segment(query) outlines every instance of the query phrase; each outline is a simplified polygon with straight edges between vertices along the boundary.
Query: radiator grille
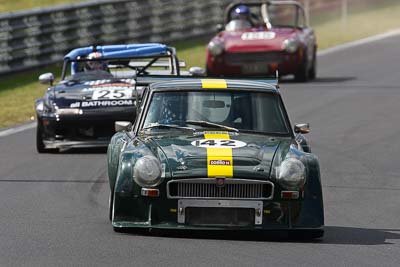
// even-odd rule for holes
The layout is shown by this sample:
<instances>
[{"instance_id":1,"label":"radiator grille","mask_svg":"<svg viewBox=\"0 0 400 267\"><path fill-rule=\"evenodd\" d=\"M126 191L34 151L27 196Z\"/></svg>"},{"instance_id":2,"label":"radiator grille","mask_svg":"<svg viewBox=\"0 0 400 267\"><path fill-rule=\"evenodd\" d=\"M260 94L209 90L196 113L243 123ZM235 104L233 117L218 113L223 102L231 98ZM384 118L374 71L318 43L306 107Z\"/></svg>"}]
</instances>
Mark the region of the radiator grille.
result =
<instances>
[{"instance_id":1,"label":"radiator grille","mask_svg":"<svg viewBox=\"0 0 400 267\"><path fill-rule=\"evenodd\" d=\"M238 65L248 63L279 63L284 60L283 59L284 54L277 52L271 52L267 53L263 52L265 53L227 53L225 56L225 60L227 64L232 65Z\"/></svg>"},{"instance_id":2,"label":"radiator grille","mask_svg":"<svg viewBox=\"0 0 400 267\"><path fill-rule=\"evenodd\" d=\"M268 181L263 181L240 179L225 179L225 182L223 186L217 186L216 179L208 178L201 178L197 179L193 179L173 180L168 183L168 198L194 198L203 199L201 198L212 199L271 199L273 196L273 184Z\"/></svg>"}]
</instances>

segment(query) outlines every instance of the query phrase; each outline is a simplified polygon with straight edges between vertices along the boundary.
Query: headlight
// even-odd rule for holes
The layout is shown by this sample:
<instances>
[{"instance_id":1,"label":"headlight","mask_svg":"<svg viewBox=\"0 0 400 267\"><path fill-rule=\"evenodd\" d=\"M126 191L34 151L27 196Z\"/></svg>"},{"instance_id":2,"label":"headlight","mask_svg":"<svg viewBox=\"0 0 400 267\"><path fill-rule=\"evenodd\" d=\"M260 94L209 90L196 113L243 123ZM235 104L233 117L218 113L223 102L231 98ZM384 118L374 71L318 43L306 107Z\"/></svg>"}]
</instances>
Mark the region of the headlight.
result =
<instances>
[{"instance_id":1,"label":"headlight","mask_svg":"<svg viewBox=\"0 0 400 267\"><path fill-rule=\"evenodd\" d=\"M305 181L305 167L303 163L299 160L295 158L288 158L282 162L279 168L277 168L277 180L280 184L280 185L286 189L293 190L297 190L304 185Z\"/></svg>"},{"instance_id":2,"label":"headlight","mask_svg":"<svg viewBox=\"0 0 400 267\"><path fill-rule=\"evenodd\" d=\"M36 111L39 112L43 112L44 110L44 105L43 101L40 101L36 106Z\"/></svg>"},{"instance_id":3,"label":"headlight","mask_svg":"<svg viewBox=\"0 0 400 267\"><path fill-rule=\"evenodd\" d=\"M216 39L214 40L212 40L208 45L208 50L210 51L211 55L216 56L221 55L224 50L224 45L223 41Z\"/></svg>"},{"instance_id":4,"label":"headlight","mask_svg":"<svg viewBox=\"0 0 400 267\"><path fill-rule=\"evenodd\" d=\"M297 50L299 46L299 42L297 40L293 39L286 39L283 43L283 49L289 53L295 53Z\"/></svg>"},{"instance_id":5,"label":"headlight","mask_svg":"<svg viewBox=\"0 0 400 267\"><path fill-rule=\"evenodd\" d=\"M73 108L63 108L61 109L56 109L55 113L58 115L73 115L82 114L82 110L81 109Z\"/></svg>"},{"instance_id":6,"label":"headlight","mask_svg":"<svg viewBox=\"0 0 400 267\"><path fill-rule=\"evenodd\" d=\"M160 161L154 156L147 155L137 160L137 161L134 167L134 181L139 185L143 187L151 186L155 186L159 184L161 180L162 169Z\"/></svg>"}]
</instances>

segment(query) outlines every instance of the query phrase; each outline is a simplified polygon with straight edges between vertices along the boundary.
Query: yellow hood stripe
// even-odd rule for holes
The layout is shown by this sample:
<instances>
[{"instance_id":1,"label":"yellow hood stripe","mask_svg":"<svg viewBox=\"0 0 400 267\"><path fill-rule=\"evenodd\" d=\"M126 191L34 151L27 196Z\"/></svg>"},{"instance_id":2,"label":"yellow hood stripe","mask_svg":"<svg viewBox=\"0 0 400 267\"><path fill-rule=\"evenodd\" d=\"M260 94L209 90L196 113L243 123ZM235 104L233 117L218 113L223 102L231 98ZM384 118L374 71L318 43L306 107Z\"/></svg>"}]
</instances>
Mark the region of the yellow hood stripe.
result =
<instances>
[{"instance_id":1,"label":"yellow hood stripe","mask_svg":"<svg viewBox=\"0 0 400 267\"><path fill-rule=\"evenodd\" d=\"M209 178L218 177L233 177L233 163L232 148L207 148L207 173ZM222 134L214 133L204 134L205 139L230 139L229 133L220 133Z\"/></svg>"},{"instance_id":2,"label":"yellow hood stripe","mask_svg":"<svg viewBox=\"0 0 400 267\"><path fill-rule=\"evenodd\" d=\"M226 80L222 79L201 79L202 87L204 89L210 89L223 88L227 88L227 85Z\"/></svg>"}]
</instances>

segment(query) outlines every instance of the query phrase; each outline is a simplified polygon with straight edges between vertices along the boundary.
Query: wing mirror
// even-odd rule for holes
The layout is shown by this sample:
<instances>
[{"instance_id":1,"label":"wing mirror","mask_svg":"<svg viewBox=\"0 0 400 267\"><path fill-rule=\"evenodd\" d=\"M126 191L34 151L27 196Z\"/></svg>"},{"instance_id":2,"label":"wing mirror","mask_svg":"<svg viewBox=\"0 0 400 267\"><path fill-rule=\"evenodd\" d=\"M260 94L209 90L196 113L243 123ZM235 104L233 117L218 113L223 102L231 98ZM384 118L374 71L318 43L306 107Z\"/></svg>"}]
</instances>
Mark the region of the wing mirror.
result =
<instances>
[{"instance_id":1,"label":"wing mirror","mask_svg":"<svg viewBox=\"0 0 400 267\"><path fill-rule=\"evenodd\" d=\"M294 132L297 133L306 134L310 132L310 127L309 123L298 123L300 124L295 124L294 128Z\"/></svg>"},{"instance_id":2,"label":"wing mirror","mask_svg":"<svg viewBox=\"0 0 400 267\"><path fill-rule=\"evenodd\" d=\"M216 27L216 31L219 32L223 31L224 30L224 26L221 24L217 24Z\"/></svg>"},{"instance_id":3,"label":"wing mirror","mask_svg":"<svg viewBox=\"0 0 400 267\"><path fill-rule=\"evenodd\" d=\"M116 121L115 124L115 131L117 132L126 131L130 131L132 128L132 123L128 121Z\"/></svg>"},{"instance_id":4,"label":"wing mirror","mask_svg":"<svg viewBox=\"0 0 400 267\"><path fill-rule=\"evenodd\" d=\"M193 76L197 76L195 77L202 76L206 76L206 74L205 69L204 69L200 67L192 67L189 69L189 73Z\"/></svg>"},{"instance_id":5,"label":"wing mirror","mask_svg":"<svg viewBox=\"0 0 400 267\"><path fill-rule=\"evenodd\" d=\"M50 84L52 87L55 78L54 77L53 73L44 73L39 76L39 82L42 84Z\"/></svg>"}]
</instances>

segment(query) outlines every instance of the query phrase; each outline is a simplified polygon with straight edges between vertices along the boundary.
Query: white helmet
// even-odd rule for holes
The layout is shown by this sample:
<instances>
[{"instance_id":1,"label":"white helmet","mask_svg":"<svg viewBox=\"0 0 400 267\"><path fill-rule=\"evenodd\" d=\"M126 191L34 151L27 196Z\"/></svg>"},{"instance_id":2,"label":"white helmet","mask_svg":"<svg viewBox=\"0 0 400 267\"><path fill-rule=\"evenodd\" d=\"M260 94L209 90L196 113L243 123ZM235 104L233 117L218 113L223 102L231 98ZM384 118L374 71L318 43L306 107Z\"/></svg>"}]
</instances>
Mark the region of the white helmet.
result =
<instances>
[{"instance_id":1,"label":"white helmet","mask_svg":"<svg viewBox=\"0 0 400 267\"><path fill-rule=\"evenodd\" d=\"M90 61L93 59L97 59L102 58L102 54L99 52L91 52L87 57L88 61L86 61L86 63L85 70L89 70L87 71L94 70L103 70L107 71L108 69L107 63L104 61L100 60L96 60Z\"/></svg>"}]
</instances>

